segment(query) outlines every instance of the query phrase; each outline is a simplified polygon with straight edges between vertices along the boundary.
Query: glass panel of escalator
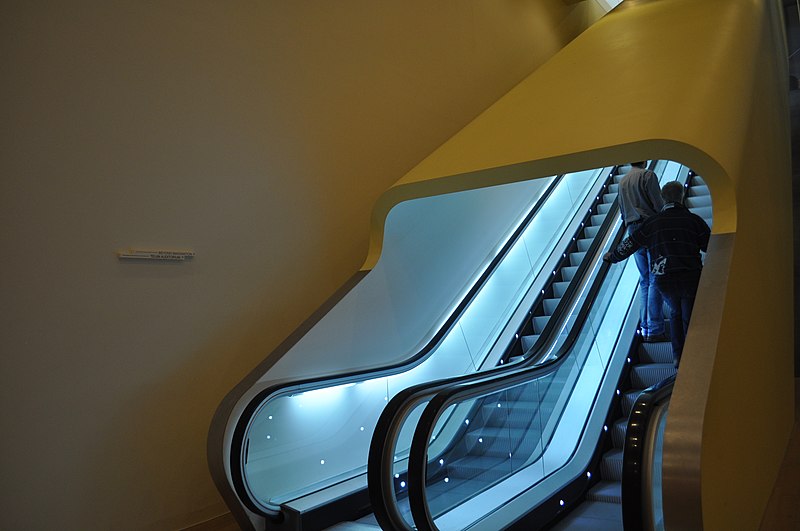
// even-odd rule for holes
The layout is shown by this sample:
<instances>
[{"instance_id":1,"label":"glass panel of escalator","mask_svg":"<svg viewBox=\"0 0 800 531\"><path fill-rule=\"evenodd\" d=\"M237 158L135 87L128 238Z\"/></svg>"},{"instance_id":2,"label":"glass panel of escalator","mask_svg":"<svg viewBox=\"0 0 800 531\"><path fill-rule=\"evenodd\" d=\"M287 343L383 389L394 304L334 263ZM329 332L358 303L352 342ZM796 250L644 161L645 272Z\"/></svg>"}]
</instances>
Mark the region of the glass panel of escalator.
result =
<instances>
[{"instance_id":1,"label":"glass panel of escalator","mask_svg":"<svg viewBox=\"0 0 800 531\"><path fill-rule=\"evenodd\" d=\"M343 446L368 447L372 429L385 403L387 383L384 378L288 394L274 398L264 404L250 425L248 443L243 462L247 475L247 484L255 500L267 507L276 507L288 500L305 493L315 485L335 483L349 476L352 470L365 470L363 457L358 452L339 452L331 450ZM348 422L342 422L342 415L348 415Z\"/></svg>"},{"instance_id":2,"label":"glass panel of escalator","mask_svg":"<svg viewBox=\"0 0 800 531\"><path fill-rule=\"evenodd\" d=\"M573 319L579 326L556 368L545 375L532 375L530 381L451 405L438 419L435 439L428 448L426 498L431 515L439 529L460 529L471 524L491 510L560 469L574 453L597 393L597 382L601 381L608 362L602 351L608 350L613 328L619 329L619 316L625 312L613 306L619 302L613 297L625 267L610 267L604 281L594 290L582 295L590 304Z\"/></svg>"},{"instance_id":3,"label":"glass panel of escalator","mask_svg":"<svg viewBox=\"0 0 800 531\"><path fill-rule=\"evenodd\" d=\"M534 430L532 425L536 416L534 411L520 411L525 403L523 389L512 389L466 401L448 408L440 418L434 432L436 438L429 447L425 495L431 514L436 518L480 494L514 471L516 460L525 459L521 452L530 451L522 442L536 446L538 442L535 437L539 430ZM445 438L446 432L458 426L457 434ZM535 393L535 385L525 391ZM536 405L535 399L526 402Z\"/></svg>"}]
</instances>

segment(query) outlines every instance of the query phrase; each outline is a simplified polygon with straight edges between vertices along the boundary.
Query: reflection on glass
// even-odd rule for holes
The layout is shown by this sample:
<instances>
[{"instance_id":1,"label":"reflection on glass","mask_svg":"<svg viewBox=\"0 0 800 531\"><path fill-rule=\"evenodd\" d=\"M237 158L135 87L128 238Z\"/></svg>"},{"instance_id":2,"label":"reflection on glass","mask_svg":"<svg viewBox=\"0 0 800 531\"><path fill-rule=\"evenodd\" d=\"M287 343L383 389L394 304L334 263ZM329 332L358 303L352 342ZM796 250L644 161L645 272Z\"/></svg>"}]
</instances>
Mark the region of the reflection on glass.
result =
<instances>
[{"instance_id":1,"label":"reflection on glass","mask_svg":"<svg viewBox=\"0 0 800 531\"><path fill-rule=\"evenodd\" d=\"M436 427L437 438L428 447L426 498L432 516L440 529L458 529L466 523L451 518L454 508L469 502L480 505L481 496L490 496L493 488L511 480L513 475L530 468L531 481L536 481L563 466L574 451L578 437L567 437L568 445L561 439L554 441L558 430L563 430L565 424L574 424L579 432L586 418L565 417L574 394L582 394L580 401L592 403L598 390L597 383L602 375L603 366L598 359L597 340L610 305L609 301L625 271L624 267L615 267L610 270L586 322L579 332L576 340L556 369L545 376L532 377L531 381L450 406L441 416ZM588 394L578 382L588 371L595 384Z\"/></svg>"}]
</instances>

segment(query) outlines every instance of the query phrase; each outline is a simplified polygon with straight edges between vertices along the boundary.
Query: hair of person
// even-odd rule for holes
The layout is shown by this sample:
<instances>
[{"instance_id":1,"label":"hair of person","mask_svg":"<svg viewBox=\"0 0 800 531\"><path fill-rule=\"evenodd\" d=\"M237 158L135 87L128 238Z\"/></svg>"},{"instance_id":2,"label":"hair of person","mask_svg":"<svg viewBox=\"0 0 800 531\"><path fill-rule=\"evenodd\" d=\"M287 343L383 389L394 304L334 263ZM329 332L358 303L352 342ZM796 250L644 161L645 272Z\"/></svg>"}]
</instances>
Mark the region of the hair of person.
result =
<instances>
[{"instance_id":1,"label":"hair of person","mask_svg":"<svg viewBox=\"0 0 800 531\"><path fill-rule=\"evenodd\" d=\"M640 168L644 168L646 165L647 161L635 161L637 162L632 162L631 165L632 166Z\"/></svg>"},{"instance_id":2,"label":"hair of person","mask_svg":"<svg viewBox=\"0 0 800 531\"><path fill-rule=\"evenodd\" d=\"M683 200L684 188L682 184L676 181L670 181L663 186L661 192L662 197L665 202L670 203L678 203Z\"/></svg>"}]
</instances>

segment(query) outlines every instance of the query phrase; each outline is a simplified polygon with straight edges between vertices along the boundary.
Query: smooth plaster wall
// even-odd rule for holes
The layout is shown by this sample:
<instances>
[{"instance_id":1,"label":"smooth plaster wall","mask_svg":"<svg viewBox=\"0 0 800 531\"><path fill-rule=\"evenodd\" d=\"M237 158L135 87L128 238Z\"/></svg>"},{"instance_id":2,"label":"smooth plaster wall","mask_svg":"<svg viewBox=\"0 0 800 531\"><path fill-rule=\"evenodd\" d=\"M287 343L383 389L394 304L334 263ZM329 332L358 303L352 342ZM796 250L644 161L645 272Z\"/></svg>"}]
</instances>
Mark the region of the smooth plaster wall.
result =
<instances>
[{"instance_id":1,"label":"smooth plaster wall","mask_svg":"<svg viewBox=\"0 0 800 531\"><path fill-rule=\"evenodd\" d=\"M381 192L605 12L596 0L570 5L559 0L472 2L252 2L172 1L154 3L93 1L3 2L0 12L0 114L3 124L0 148L1 337L2 464L0 527L7 529L179 529L225 512L207 471L204 443L210 419L222 396L360 267L367 250L369 212ZM127 247L195 250L197 257L183 264L121 263L114 253Z\"/></svg>"}]
</instances>

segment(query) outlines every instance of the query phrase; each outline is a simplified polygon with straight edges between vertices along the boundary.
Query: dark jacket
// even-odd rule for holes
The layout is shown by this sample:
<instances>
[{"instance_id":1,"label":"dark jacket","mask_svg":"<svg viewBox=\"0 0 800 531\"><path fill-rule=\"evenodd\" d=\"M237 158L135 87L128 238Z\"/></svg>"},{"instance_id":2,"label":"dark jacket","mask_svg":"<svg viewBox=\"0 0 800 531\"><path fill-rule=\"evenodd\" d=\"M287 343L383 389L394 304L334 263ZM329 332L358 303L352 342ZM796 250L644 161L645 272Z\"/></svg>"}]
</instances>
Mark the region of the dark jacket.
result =
<instances>
[{"instance_id":1,"label":"dark jacket","mask_svg":"<svg viewBox=\"0 0 800 531\"><path fill-rule=\"evenodd\" d=\"M655 277L702 269L700 251L706 251L710 235L710 229L703 219L692 213L683 205L676 203L669 203L656 215L645 220L636 231L622 241L610 254L610 261L618 262L626 258L642 247L646 247L649 253L651 271Z\"/></svg>"}]
</instances>

